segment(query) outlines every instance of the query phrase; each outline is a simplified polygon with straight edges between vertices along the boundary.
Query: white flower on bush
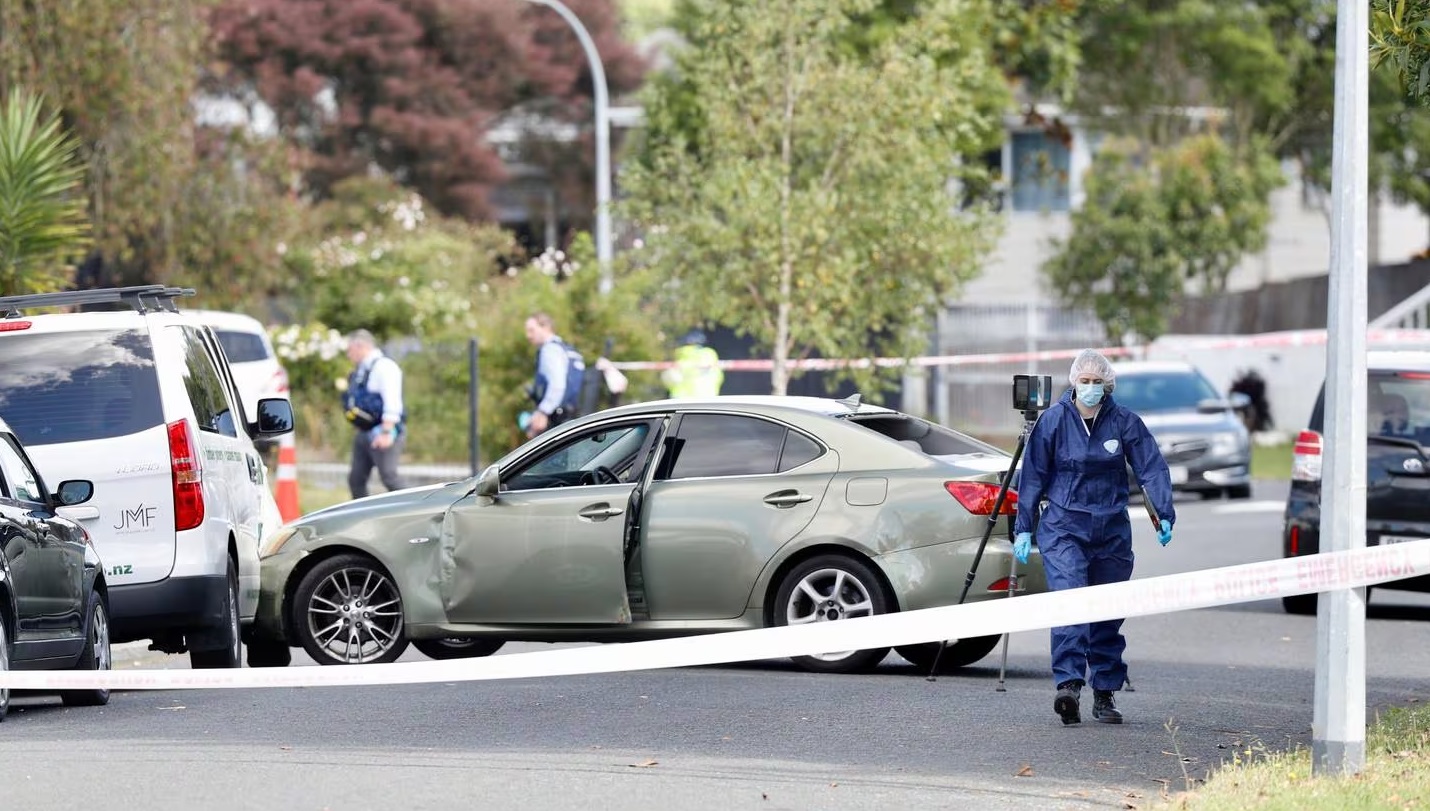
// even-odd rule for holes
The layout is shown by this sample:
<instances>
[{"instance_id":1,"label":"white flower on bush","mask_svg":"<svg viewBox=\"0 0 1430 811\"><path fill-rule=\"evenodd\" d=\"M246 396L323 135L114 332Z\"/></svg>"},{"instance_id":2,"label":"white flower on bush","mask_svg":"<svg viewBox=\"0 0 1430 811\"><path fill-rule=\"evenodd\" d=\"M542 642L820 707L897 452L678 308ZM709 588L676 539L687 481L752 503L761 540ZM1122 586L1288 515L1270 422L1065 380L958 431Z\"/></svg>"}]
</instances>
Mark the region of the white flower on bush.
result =
<instances>
[{"instance_id":1,"label":"white flower on bush","mask_svg":"<svg viewBox=\"0 0 1430 811\"><path fill-rule=\"evenodd\" d=\"M411 231L416 229L417 225L425 221L425 213L423 209L423 202L419 195L413 194L405 200L387 202L378 206L379 213L390 214L394 221L398 222L404 230Z\"/></svg>"},{"instance_id":2,"label":"white flower on bush","mask_svg":"<svg viewBox=\"0 0 1430 811\"><path fill-rule=\"evenodd\" d=\"M318 325L301 325L295 324L274 329L269 333L277 354L282 360L292 362L307 360L316 358L325 361L336 359L346 351L346 342L343 336L336 330Z\"/></svg>"}]
</instances>

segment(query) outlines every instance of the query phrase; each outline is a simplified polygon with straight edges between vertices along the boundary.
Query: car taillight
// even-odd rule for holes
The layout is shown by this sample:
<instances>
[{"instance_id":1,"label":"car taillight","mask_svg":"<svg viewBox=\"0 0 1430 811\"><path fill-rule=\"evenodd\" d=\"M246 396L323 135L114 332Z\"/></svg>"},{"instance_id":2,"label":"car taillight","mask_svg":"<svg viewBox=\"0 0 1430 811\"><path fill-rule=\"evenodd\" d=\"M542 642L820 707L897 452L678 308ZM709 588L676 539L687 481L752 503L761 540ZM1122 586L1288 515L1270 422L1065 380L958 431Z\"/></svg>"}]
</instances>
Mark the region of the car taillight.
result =
<instances>
[{"instance_id":1,"label":"car taillight","mask_svg":"<svg viewBox=\"0 0 1430 811\"><path fill-rule=\"evenodd\" d=\"M179 420L168 425L168 438L170 451L175 511L175 529L181 531L198 527L204 519L204 504L202 488L202 465L197 453L197 446L187 420Z\"/></svg>"},{"instance_id":2,"label":"car taillight","mask_svg":"<svg viewBox=\"0 0 1430 811\"><path fill-rule=\"evenodd\" d=\"M0 321L0 332L18 331L28 329L32 326L32 322L28 321Z\"/></svg>"},{"instance_id":3,"label":"car taillight","mask_svg":"<svg viewBox=\"0 0 1430 811\"><path fill-rule=\"evenodd\" d=\"M974 515L988 515L992 513L1000 485L986 482L958 481L947 481L944 485L947 491L951 495L966 509ZM1018 496L1014 490L1009 489L999 512L1000 516L1014 514Z\"/></svg>"},{"instance_id":4,"label":"car taillight","mask_svg":"<svg viewBox=\"0 0 1430 811\"><path fill-rule=\"evenodd\" d=\"M1297 556L1299 553L1299 542L1300 528L1296 526L1291 526L1289 533L1289 552L1290 556Z\"/></svg>"},{"instance_id":5,"label":"car taillight","mask_svg":"<svg viewBox=\"0 0 1430 811\"><path fill-rule=\"evenodd\" d=\"M987 587L987 591L992 592L1001 592L1006 593L1009 589L1012 579L1011 577L1004 577L994 581ZM1019 586L1016 590L1021 591L1023 587Z\"/></svg>"},{"instance_id":6,"label":"car taillight","mask_svg":"<svg viewBox=\"0 0 1430 811\"><path fill-rule=\"evenodd\" d=\"M1298 436L1294 444L1291 476L1294 481L1317 482L1322 478L1322 436L1317 432L1303 429Z\"/></svg>"},{"instance_id":7,"label":"car taillight","mask_svg":"<svg viewBox=\"0 0 1430 811\"><path fill-rule=\"evenodd\" d=\"M289 382L287 373L283 368L279 368L273 375L269 387L271 392L278 394L286 394L289 390Z\"/></svg>"}]
</instances>

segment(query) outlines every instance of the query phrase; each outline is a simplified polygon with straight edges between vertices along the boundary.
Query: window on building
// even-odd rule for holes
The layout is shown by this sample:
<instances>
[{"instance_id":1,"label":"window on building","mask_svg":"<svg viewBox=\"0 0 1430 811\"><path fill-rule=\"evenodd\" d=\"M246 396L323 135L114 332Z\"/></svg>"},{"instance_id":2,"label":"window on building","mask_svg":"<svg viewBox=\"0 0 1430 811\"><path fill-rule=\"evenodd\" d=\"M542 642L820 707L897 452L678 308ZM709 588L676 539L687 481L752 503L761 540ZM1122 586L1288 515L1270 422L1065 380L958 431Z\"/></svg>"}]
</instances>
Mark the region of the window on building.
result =
<instances>
[{"instance_id":1,"label":"window on building","mask_svg":"<svg viewBox=\"0 0 1430 811\"><path fill-rule=\"evenodd\" d=\"M1067 211L1070 206L1070 151L1063 143L1041 131L1013 132L1010 143L1011 157L1011 202L1013 211Z\"/></svg>"}]
</instances>

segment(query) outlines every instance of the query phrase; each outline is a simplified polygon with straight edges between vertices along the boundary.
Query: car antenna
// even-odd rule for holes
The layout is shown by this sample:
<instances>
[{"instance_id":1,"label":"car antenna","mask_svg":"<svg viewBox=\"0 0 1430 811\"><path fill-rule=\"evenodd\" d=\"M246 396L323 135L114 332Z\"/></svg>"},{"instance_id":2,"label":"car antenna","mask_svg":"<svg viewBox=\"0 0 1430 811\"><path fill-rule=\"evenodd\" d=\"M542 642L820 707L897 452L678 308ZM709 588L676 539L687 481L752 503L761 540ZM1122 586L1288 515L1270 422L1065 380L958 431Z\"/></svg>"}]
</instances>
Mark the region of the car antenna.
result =
<instances>
[{"instance_id":1,"label":"car antenna","mask_svg":"<svg viewBox=\"0 0 1430 811\"><path fill-rule=\"evenodd\" d=\"M839 399L836 402L847 407L852 411L857 411L861 405L862 401L862 393L856 392L845 398Z\"/></svg>"}]
</instances>

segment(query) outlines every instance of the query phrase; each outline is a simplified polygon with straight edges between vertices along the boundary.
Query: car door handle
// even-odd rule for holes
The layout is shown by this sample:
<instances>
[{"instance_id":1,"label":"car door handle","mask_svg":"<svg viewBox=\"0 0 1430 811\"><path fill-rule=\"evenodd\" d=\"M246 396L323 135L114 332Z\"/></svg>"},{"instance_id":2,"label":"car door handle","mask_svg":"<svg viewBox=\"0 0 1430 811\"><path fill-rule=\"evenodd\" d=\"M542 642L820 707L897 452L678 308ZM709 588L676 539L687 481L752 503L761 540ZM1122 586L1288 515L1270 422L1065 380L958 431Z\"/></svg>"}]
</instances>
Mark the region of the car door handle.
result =
<instances>
[{"instance_id":1,"label":"car door handle","mask_svg":"<svg viewBox=\"0 0 1430 811\"><path fill-rule=\"evenodd\" d=\"M773 506L780 508L787 508L812 500L812 496L807 494L803 494L793 490L788 490L770 494L764 498L764 502Z\"/></svg>"},{"instance_id":2,"label":"car door handle","mask_svg":"<svg viewBox=\"0 0 1430 811\"><path fill-rule=\"evenodd\" d=\"M607 503L599 503L582 509L578 513L579 517L594 521L601 521L611 517L620 515L624 512L624 508L614 507Z\"/></svg>"}]
</instances>

